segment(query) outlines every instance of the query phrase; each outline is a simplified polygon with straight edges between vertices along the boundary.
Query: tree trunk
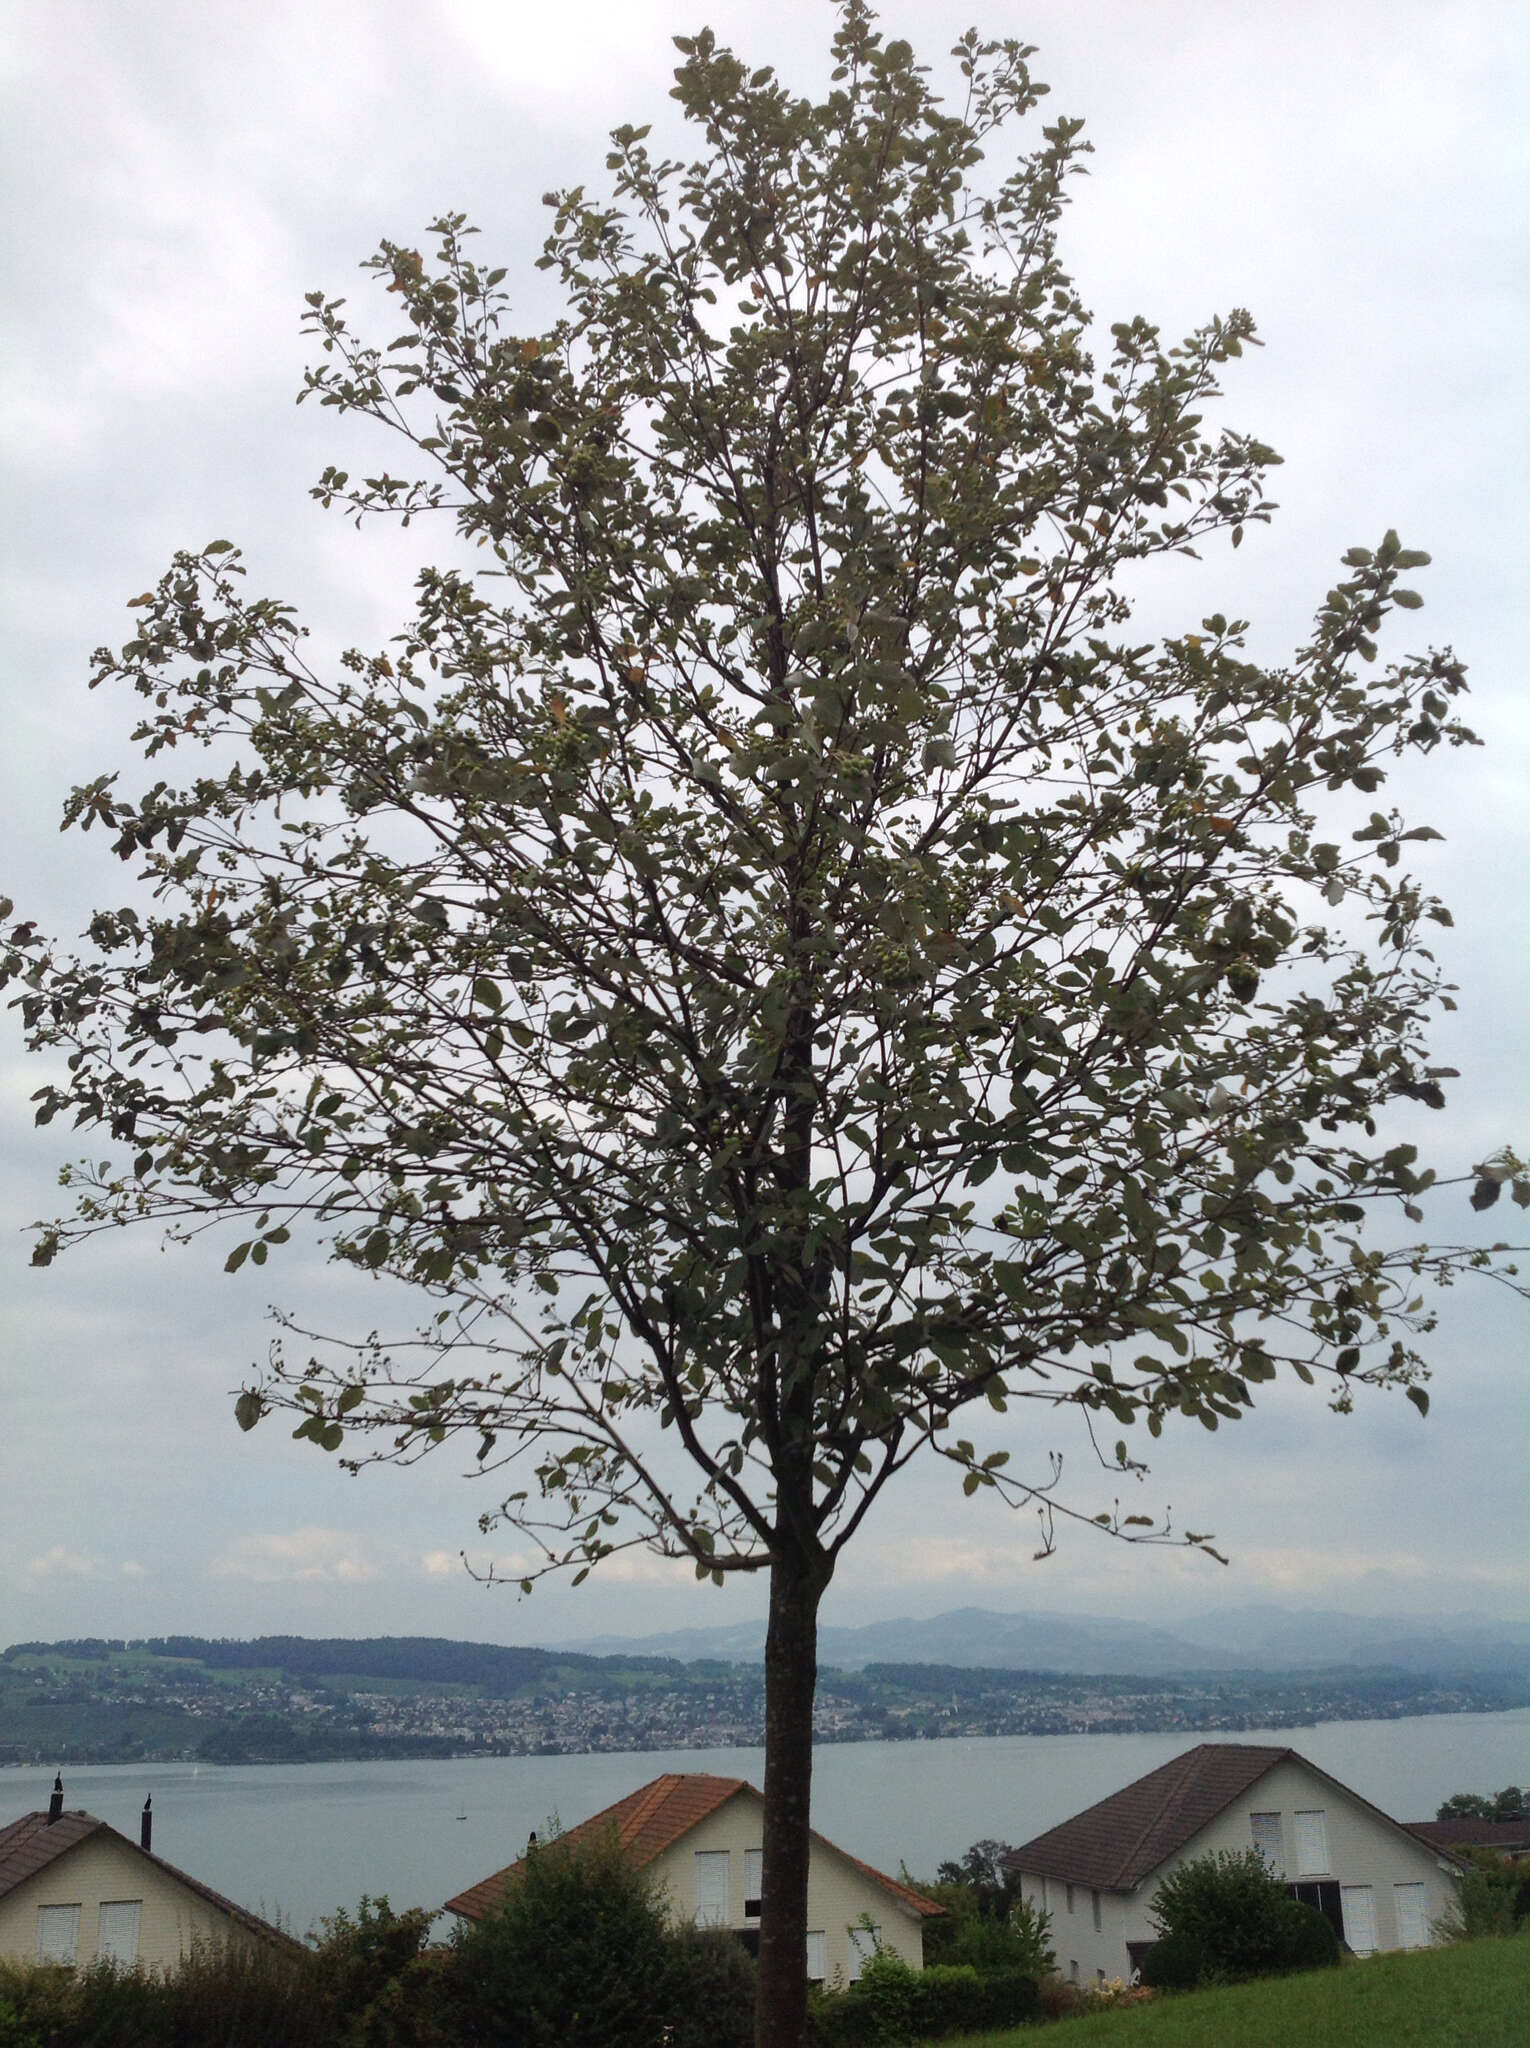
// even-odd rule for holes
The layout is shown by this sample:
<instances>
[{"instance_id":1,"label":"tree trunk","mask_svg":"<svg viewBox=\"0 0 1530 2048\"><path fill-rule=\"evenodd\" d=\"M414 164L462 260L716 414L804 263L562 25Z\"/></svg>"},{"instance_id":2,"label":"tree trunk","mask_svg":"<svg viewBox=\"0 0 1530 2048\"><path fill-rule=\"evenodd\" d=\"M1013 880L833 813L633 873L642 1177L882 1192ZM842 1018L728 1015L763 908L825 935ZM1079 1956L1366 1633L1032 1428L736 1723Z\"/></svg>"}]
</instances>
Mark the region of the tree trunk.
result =
<instances>
[{"instance_id":1,"label":"tree trunk","mask_svg":"<svg viewBox=\"0 0 1530 2048\"><path fill-rule=\"evenodd\" d=\"M816 1677L818 1607L830 1575L824 1559L803 1557L790 1545L772 1560L766 1656L763 1868L755 2048L803 2048L807 2022L806 1945L813 1718Z\"/></svg>"}]
</instances>

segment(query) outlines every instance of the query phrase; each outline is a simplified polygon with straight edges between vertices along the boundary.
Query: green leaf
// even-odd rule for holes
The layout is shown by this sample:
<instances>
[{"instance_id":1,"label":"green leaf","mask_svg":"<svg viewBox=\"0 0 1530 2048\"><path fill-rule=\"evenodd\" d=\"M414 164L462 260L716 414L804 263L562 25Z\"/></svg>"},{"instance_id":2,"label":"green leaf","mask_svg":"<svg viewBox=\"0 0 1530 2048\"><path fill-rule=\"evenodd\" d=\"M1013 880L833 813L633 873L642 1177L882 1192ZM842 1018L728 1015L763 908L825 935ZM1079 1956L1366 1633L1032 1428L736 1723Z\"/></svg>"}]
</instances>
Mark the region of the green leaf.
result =
<instances>
[{"instance_id":1,"label":"green leaf","mask_svg":"<svg viewBox=\"0 0 1530 2048\"><path fill-rule=\"evenodd\" d=\"M1405 1389L1406 1397L1416 1408L1421 1416L1427 1417L1429 1410L1429 1397L1427 1392L1423 1387L1416 1385L1410 1385Z\"/></svg>"},{"instance_id":2,"label":"green leaf","mask_svg":"<svg viewBox=\"0 0 1530 2048\"><path fill-rule=\"evenodd\" d=\"M251 1254L253 1241L247 1241L235 1247L225 1260L224 1271L230 1273L238 1271Z\"/></svg>"}]
</instances>

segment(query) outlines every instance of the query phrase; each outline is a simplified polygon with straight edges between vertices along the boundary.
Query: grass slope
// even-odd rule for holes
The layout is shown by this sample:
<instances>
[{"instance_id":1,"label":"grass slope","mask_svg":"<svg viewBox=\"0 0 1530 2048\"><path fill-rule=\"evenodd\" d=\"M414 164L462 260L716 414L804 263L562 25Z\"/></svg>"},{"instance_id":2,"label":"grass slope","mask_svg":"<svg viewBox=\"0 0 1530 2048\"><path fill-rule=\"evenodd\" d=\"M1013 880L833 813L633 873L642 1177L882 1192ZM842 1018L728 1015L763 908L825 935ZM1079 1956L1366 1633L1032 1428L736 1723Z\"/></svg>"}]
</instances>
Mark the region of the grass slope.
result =
<instances>
[{"instance_id":1,"label":"grass slope","mask_svg":"<svg viewBox=\"0 0 1530 2048\"><path fill-rule=\"evenodd\" d=\"M1530 1934L1487 1940L1419 1953L1390 1955L1294 1977L1163 1998L1154 2003L1063 2022L1047 2039L1059 2048L1522 2048L1530 2038ZM1038 2048L1038 2030L1030 2027L968 2038L964 2048Z\"/></svg>"}]
</instances>

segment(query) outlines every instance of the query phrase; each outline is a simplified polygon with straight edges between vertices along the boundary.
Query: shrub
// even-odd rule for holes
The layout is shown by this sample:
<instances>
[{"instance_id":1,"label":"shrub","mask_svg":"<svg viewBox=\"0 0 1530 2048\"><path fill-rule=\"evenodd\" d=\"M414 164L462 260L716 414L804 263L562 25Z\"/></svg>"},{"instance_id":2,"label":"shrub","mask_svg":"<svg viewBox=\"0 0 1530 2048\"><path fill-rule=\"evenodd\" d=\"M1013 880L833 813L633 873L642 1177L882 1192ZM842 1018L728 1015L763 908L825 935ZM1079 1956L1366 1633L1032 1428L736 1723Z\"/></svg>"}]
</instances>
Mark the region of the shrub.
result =
<instances>
[{"instance_id":1,"label":"shrub","mask_svg":"<svg viewBox=\"0 0 1530 2048\"><path fill-rule=\"evenodd\" d=\"M666 2022L673 1948L651 1877L636 1868L613 1833L571 1839L554 1836L533 1850L497 1908L458 1937L454 1977L463 2048L622 2048L658 2048Z\"/></svg>"},{"instance_id":2,"label":"shrub","mask_svg":"<svg viewBox=\"0 0 1530 2048\"><path fill-rule=\"evenodd\" d=\"M732 1933L683 1925L670 1934L671 1959L665 1998L669 2048L753 2048L756 1969L752 1958Z\"/></svg>"},{"instance_id":3,"label":"shrub","mask_svg":"<svg viewBox=\"0 0 1530 2048\"><path fill-rule=\"evenodd\" d=\"M896 2048L896 2044L1019 2024L1041 2016L1037 1980L1024 1971L1004 1970L983 1974L970 1965L933 1965L917 1972L897 1957L884 1951L867 1964L859 1980L846 1991L816 1993L811 2001L809 2037L814 2048Z\"/></svg>"},{"instance_id":4,"label":"shrub","mask_svg":"<svg viewBox=\"0 0 1530 2048\"><path fill-rule=\"evenodd\" d=\"M1437 1938L1450 1943L1514 1934L1521 1924L1530 1925L1530 1871L1485 1861L1465 1870L1459 1879L1454 1902L1436 1924Z\"/></svg>"},{"instance_id":5,"label":"shrub","mask_svg":"<svg viewBox=\"0 0 1530 2048\"><path fill-rule=\"evenodd\" d=\"M1286 1972L1337 1966L1341 1959L1341 1947L1338 1936L1328 1918L1315 1907L1287 1898L1284 1925L1285 1940L1284 1961L1278 1966Z\"/></svg>"},{"instance_id":6,"label":"shrub","mask_svg":"<svg viewBox=\"0 0 1530 2048\"><path fill-rule=\"evenodd\" d=\"M1156 1990L1188 1990L1207 1980L1213 1972L1207 1950L1197 1937L1188 1933L1169 1933L1163 1935L1148 1949L1141 1965L1141 1982Z\"/></svg>"},{"instance_id":7,"label":"shrub","mask_svg":"<svg viewBox=\"0 0 1530 2048\"><path fill-rule=\"evenodd\" d=\"M105 1962L74 1970L16 1965L0 1967L0 2043L17 2048L210 2048L331 2048L336 2039L316 2005L307 1978L308 1958L300 1951L231 1944L198 1947L169 1973L117 1969Z\"/></svg>"},{"instance_id":8,"label":"shrub","mask_svg":"<svg viewBox=\"0 0 1530 2048\"><path fill-rule=\"evenodd\" d=\"M406 1972L424 1948L433 1914L420 1908L395 1913L385 1896L374 1899L364 1895L354 1917L343 1909L324 1919L308 1971L312 1997L337 2041L368 2039L365 2016Z\"/></svg>"},{"instance_id":9,"label":"shrub","mask_svg":"<svg viewBox=\"0 0 1530 2048\"><path fill-rule=\"evenodd\" d=\"M1191 1983L1229 1981L1334 1963L1340 1958L1337 1939L1321 1914L1295 1903L1256 1850L1239 1853L1219 1852L1186 1861L1162 1881L1150 1911L1161 1937L1144 1961L1144 1980L1156 1988L1186 1988ZM1195 1976L1187 1976L1198 1955L1199 1963Z\"/></svg>"}]
</instances>

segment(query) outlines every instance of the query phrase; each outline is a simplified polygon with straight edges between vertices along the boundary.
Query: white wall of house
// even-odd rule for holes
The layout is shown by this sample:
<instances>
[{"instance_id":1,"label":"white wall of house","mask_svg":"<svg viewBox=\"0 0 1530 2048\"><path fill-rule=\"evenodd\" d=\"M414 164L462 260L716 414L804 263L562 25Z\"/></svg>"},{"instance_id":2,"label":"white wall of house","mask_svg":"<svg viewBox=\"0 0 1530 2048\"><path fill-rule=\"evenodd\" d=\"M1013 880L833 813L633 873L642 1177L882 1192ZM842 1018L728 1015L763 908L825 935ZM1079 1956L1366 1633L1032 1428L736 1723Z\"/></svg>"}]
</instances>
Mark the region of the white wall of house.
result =
<instances>
[{"instance_id":1,"label":"white wall of house","mask_svg":"<svg viewBox=\"0 0 1530 2048\"><path fill-rule=\"evenodd\" d=\"M1290 1882L1335 1882L1340 1885L1348 1942L1359 1952L1425 1945L1434 1939L1434 1925L1456 1901L1455 1879L1442 1859L1399 1827L1389 1826L1359 1800L1297 1762L1285 1760L1230 1805L1132 1893L1100 1893L1098 1919L1089 1887L1069 1887L1058 1880L1022 1872L1023 1896L1052 1913L1051 1939L1061 1972L1087 1982L1129 1974L1128 1943L1156 1938L1150 1910L1161 1880L1184 1861L1216 1851L1239 1852L1255 1846L1255 1814L1260 1816L1258 1833L1277 1875Z\"/></svg>"},{"instance_id":2,"label":"white wall of house","mask_svg":"<svg viewBox=\"0 0 1530 2048\"><path fill-rule=\"evenodd\" d=\"M0 1958L25 1962L49 1960L87 1965L106 1955L126 1966L169 1967L198 1945L255 1939L248 1931L128 1843L98 1834L84 1840L0 1899Z\"/></svg>"},{"instance_id":3,"label":"white wall of house","mask_svg":"<svg viewBox=\"0 0 1530 2048\"><path fill-rule=\"evenodd\" d=\"M763 1842L763 1801L747 1791L738 1793L653 1860L649 1867L663 1884L673 1917L742 1930L759 1928L758 1915L746 1913L746 1904L757 1895L747 1887L758 1883L758 1859ZM861 1942L856 1938L863 1915L870 1918L882 1945L918 1969L923 1968L923 1920L846 1857L825 1844L814 1841L810 1855L808 1893L809 1973L830 1983L851 1981L859 1972Z\"/></svg>"}]
</instances>

